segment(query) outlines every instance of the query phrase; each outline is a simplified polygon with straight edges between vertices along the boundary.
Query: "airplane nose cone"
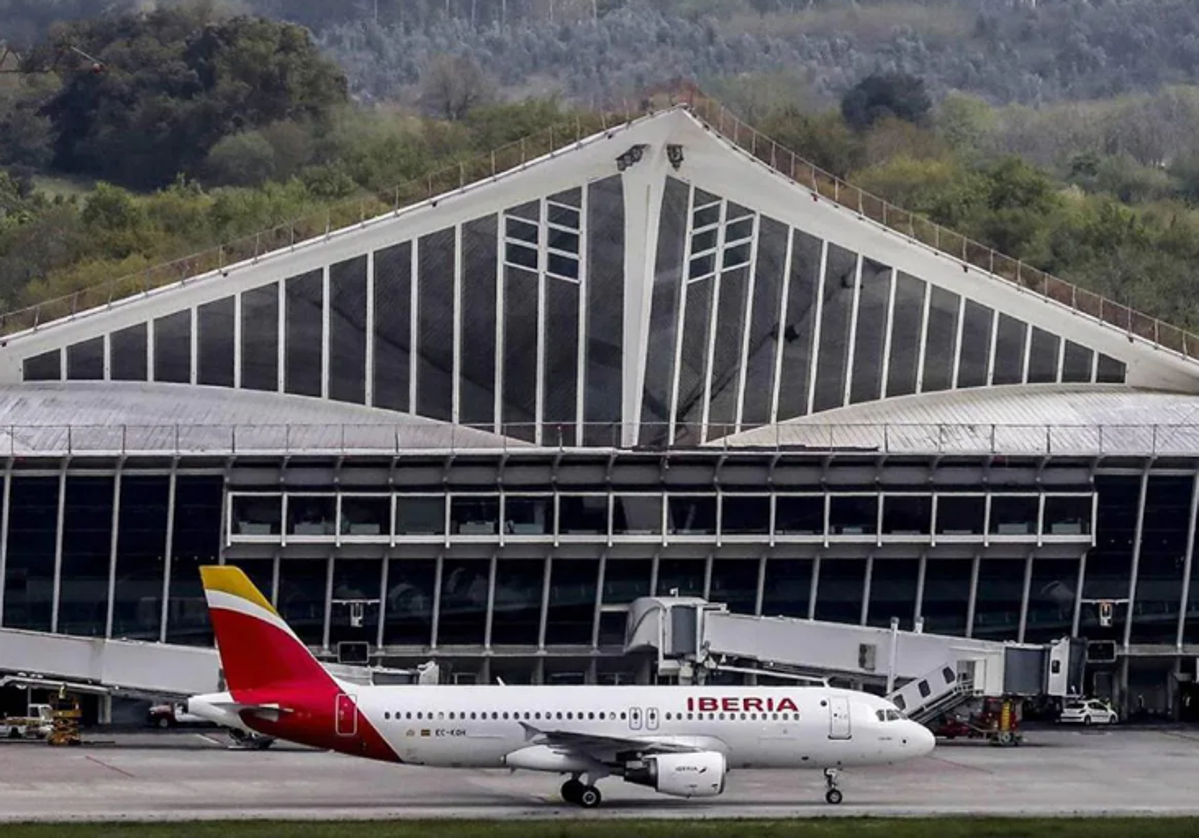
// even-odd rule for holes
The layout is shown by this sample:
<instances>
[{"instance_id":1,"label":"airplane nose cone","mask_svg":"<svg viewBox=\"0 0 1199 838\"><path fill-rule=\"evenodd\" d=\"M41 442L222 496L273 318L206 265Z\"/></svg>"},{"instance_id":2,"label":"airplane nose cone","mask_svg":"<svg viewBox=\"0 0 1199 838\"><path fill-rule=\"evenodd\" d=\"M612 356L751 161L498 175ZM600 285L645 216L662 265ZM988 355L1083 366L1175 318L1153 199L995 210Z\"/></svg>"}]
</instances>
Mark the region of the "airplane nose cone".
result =
<instances>
[{"instance_id":1,"label":"airplane nose cone","mask_svg":"<svg viewBox=\"0 0 1199 838\"><path fill-rule=\"evenodd\" d=\"M916 745L917 750L920 756L926 755L932 752L935 747L935 735L924 725L913 723L917 729L913 734L913 739Z\"/></svg>"}]
</instances>

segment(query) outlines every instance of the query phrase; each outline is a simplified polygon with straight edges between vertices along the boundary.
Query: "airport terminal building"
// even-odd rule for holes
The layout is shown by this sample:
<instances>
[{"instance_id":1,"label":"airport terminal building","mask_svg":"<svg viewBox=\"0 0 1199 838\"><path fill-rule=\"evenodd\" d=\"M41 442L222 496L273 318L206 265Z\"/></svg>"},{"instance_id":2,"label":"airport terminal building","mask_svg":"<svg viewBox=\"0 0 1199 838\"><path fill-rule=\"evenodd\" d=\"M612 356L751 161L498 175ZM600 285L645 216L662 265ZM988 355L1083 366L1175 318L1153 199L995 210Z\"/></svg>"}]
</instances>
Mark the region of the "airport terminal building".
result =
<instances>
[{"instance_id":1,"label":"airport terminal building","mask_svg":"<svg viewBox=\"0 0 1199 838\"><path fill-rule=\"evenodd\" d=\"M1070 636L1110 642L1090 666L1089 687L1133 707L1174 711L1199 656L1199 585L1192 585L1199 471L1199 339L1047 277L830 180L708 104L650 113L424 202L175 283L11 330L0 348L0 456L3 460L0 628L205 645L212 641L196 567L213 561L241 565L314 649L399 666L437 659L456 681L620 683L650 677L644 663L622 655L627 604L647 594L699 595L743 613L887 626L892 617L928 632L1035 642Z\"/></svg>"}]
</instances>

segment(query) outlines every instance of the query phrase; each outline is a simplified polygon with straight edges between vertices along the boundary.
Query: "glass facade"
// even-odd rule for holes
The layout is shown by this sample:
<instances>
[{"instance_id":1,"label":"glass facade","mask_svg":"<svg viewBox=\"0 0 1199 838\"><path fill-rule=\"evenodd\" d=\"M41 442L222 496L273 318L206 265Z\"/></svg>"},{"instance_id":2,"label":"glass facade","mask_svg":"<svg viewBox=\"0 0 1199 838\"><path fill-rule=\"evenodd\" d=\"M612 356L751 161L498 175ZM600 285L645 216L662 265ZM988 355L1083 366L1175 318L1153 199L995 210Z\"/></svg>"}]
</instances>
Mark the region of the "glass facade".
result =
<instances>
[{"instance_id":1,"label":"glass facade","mask_svg":"<svg viewBox=\"0 0 1199 838\"><path fill-rule=\"evenodd\" d=\"M484 429L518 440L556 447L703 444L753 428L878 399L992 385L1124 382L1126 363L889 265L884 261L668 175L657 214L648 293L642 301L626 273L628 224L624 177L612 176L472 218L268 283L23 360L24 380L145 380L272 391L371 406ZM626 381L630 335L645 358L644 377L631 405ZM649 308L630 334L628 317L641 305Z\"/></svg>"},{"instance_id":2,"label":"glass facade","mask_svg":"<svg viewBox=\"0 0 1199 838\"><path fill-rule=\"evenodd\" d=\"M1194 475L1098 473L1093 491L829 491L823 492L647 491L627 482L605 493L566 490L524 479L520 490L420 492L359 485L338 490L311 484L293 491L227 486L225 474L113 473L11 474L7 486L3 627L208 646L212 640L197 569L222 560L243 566L307 644L335 652L341 642L364 642L402 656L437 651L476 657L491 649L513 654L570 656L582 648L620 654L627 604L646 595L693 595L728 604L735 613L787 616L886 627L896 618L901 628L990 639L1044 642L1070 635L1171 646L1180 630L1190 637L1193 590L1181 601L1191 548ZM1132 598L1111 627L1099 623L1095 602Z\"/></svg>"}]
</instances>

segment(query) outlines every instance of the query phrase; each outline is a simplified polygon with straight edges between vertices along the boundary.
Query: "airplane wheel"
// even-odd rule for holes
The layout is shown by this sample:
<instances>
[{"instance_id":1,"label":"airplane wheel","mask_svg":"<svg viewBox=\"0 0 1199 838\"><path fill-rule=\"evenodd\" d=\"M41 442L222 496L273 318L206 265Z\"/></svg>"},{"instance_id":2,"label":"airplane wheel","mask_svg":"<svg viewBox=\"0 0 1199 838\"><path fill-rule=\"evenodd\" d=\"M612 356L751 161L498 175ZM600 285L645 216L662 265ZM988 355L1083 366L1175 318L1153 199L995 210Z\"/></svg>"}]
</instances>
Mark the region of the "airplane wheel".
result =
<instances>
[{"instance_id":1,"label":"airplane wheel","mask_svg":"<svg viewBox=\"0 0 1199 838\"><path fill-rule=\"evenodd\" d=\"M580 805L580 799L581 793L585 787L581 782L575 779L570 779L563 784L560 791L561 796L564 801L573 804Z\"/></svg>"},{"instance_id":2,"label":"airplane wheel","mask_svg":"<svg viewBox=\"0 0 1199 838\"><path fill-rule=\"evenodd\" d=\"M577 799L577 804L586 809L593 809L598 807L602 800L602 796L599 790L594 786L584 786Z\"/></svg>"},{"instance_id":3,"label":"airplane wheel","mask_svg":"<svg viewBox=\"0 0 1199 838\"><path fill-rule=\"evenodd\" d=\"M827 790L825 798L827 803L833 805L837 805L841 803L843 798L842 794L837 788Z\"/></svg>"}]
</instances>

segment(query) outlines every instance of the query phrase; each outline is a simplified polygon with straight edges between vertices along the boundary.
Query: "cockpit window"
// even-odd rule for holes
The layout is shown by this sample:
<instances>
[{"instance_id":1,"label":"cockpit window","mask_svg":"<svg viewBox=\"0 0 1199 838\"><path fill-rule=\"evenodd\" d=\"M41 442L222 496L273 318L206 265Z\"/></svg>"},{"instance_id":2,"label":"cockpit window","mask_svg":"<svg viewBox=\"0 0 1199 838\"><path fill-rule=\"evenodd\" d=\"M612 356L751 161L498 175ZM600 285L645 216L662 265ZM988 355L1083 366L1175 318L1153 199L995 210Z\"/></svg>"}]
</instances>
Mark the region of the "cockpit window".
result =
<instances>
[{"instance_id":1,"label":"cockpit window","mask_svg":"<svg viewBox=\"0 0 1199 838\"><path fill-rule=\"evenodd\" d=\"M888 722L902 720L906 717L903 714L893 709L880 709L876 711L876 716L880 722Z\"/></svg>"}]
</instances>

